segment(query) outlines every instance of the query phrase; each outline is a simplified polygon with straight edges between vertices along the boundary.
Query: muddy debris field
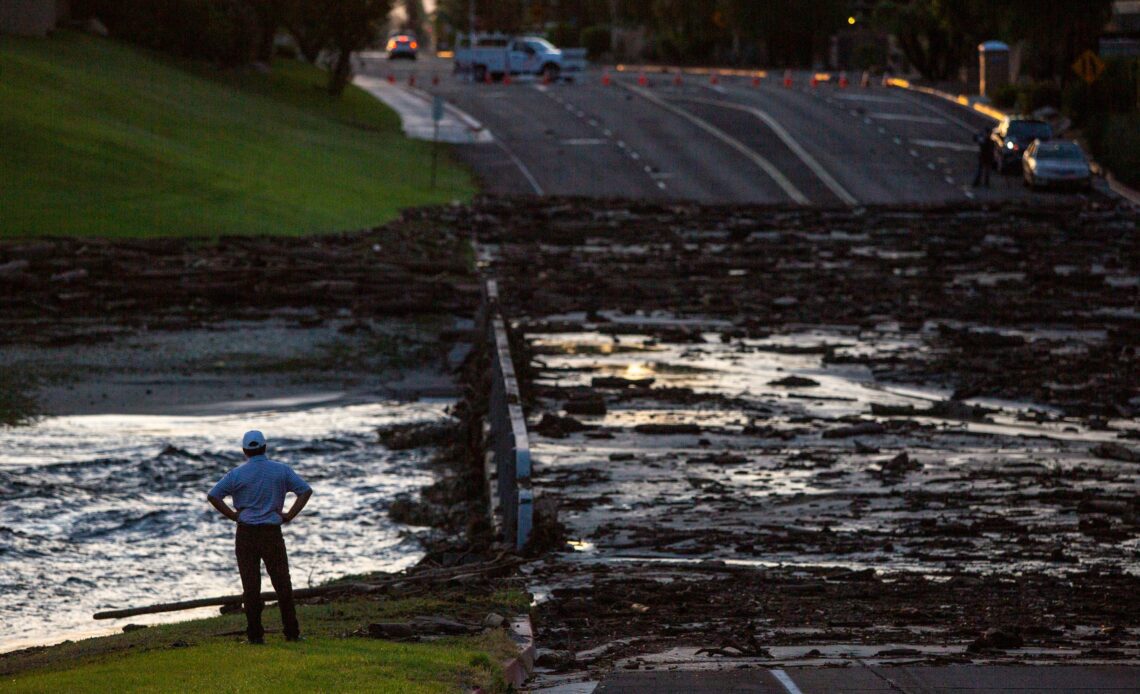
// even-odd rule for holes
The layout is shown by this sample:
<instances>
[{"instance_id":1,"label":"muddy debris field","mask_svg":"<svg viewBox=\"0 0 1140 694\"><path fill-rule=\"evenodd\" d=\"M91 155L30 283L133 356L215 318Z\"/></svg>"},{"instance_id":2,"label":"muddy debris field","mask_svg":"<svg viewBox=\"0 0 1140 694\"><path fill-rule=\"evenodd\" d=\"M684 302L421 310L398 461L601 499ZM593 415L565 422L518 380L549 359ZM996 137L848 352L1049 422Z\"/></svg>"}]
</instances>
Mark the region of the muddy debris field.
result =
<instances>
[{"instance_id":1,"label":"muddy debris field","mask_svg":"<svg viewBox=\"0 0 1140 694\"><path fill-rule=\"evenodd\" d=\"M1140 238L1134 211L1102 202L1075 209L1034 206L823 210L487 200L471 208L446 210L444 223L473 230L489 272L499 280L504 310L521 337L536 488L545 505L556 509L569 541L562 552L531 567L544 661L552 669L653 666L648 654L675 649L713 659L815 658L806 644L889 644L902 644L897 657L943 660L990 658L1108 660L1139 657L1140 593L1140 361Z\"/></svg>"}]
</instances>

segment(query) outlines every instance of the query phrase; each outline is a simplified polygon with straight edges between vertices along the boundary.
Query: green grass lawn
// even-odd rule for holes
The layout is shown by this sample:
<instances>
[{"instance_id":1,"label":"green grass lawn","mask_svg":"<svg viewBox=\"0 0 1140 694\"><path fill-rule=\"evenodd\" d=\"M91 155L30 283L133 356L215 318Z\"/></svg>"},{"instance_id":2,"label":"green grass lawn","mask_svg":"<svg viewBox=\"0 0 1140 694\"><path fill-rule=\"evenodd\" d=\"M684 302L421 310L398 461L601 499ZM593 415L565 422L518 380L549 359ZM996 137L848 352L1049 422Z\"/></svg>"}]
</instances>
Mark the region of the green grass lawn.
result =
<instances>
[{"instance_id":1,"label":"green grass lawn","mask_svg":"<svg viewBox=\"0 0 1140 694\"><path fill-rule=\"evenodd\" d=\"M287 644L280 635L278 611L272 604L263 615L268 632L265 646L250 646L243 641L244 616L236 614L156 626L132 632L74 642L0 656L0 692L90 692L129 691L163 692L216 691L235 692L295 691L348 692L462 692L479 685L489 692L506 690L500 663L518 653L505 631L419 643L399 643L350 635L373 621L400 621L414 615L440 614L476 622L488 612L511 614L526 610L527 596L515 590L481 595L456 593L430 598L378 599L345 599L322 604L298 606L299 619L307 641Z\"/></svg>"},{"instance_id":2,"label":"green grass lawn","mask_svg":"<svg viewBox=\"0 0 1140 694\"><path fill-rule=\"evenodd\" d=\"M0 196L0 237L53 235L147 236L261 233L296 234L352 230L376 225L392 219L402 207L470 198L475 189L469 172L442 155L438 189L430 190L430 144L404 138L396 114L360 90L351 86L339 103L324 94L325 73L303 63L285 58L275 62L271 73L223 71L168 58L112 41L63 31L49 39L0 37Z\"/></svg>"}]
</instances>

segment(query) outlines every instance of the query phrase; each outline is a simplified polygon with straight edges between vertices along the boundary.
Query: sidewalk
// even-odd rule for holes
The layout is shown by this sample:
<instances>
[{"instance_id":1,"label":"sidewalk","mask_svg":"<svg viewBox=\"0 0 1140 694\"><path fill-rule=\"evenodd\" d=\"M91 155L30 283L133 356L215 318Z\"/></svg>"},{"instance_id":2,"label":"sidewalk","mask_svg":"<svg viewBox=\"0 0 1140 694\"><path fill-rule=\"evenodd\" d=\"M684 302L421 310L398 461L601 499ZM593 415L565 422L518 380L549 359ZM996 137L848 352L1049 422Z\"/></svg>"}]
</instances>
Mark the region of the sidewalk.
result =
<instances>
[{"instance_id":1,"label":"sidewalk","mask_svg":"<svg viewBox=\"0 0 1140 694\"><path fill-rule=\"evenodd\" d=\"M409 138L431 141L435 138L435 124L432 117L433 96L415 88L391 84L379 77L364 75L354 77L354 84L378 99L397 112L401 119L403 130ZM445 104L443 118L439 123L438 141L453 144L471 144L490 143L494 141L492 134L477 119L449 104Z\"/></svg>"}]
</instances>

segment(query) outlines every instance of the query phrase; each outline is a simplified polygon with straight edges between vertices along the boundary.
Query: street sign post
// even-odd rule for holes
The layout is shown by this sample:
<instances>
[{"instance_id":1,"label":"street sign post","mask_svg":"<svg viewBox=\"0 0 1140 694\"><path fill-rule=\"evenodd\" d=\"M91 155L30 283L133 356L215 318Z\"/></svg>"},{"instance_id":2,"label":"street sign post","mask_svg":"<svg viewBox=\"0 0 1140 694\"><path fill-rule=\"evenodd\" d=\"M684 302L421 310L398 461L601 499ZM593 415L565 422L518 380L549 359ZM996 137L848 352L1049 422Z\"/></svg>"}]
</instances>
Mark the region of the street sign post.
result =
<instances>
[{"instance_id":1,"label":"street sign post","mask_svg":"<svg viewBox=\"0 0 1140 694\"><path fill-rule=\"evenodd\" d=\"M444 102L441 96L435 94L432 104L433 134L431 169L431 188L434 190L436 186L437 172L437 159L439 128L444 112Z\"/></svg>"},{"instance_id":2,"label":"street sign post","mask_svg":"<svg viewBox=\"0 0 1140 694\"><path fill-rule=\"evenodd\" d=\"M1072 68L1077 75L1084 79L1086 83L1090 85L1096 81L1104 71L1106 67L1104 61L1097 56L1091 49L1087 50L1073 63Z\"/></svg>"}]
</instances>

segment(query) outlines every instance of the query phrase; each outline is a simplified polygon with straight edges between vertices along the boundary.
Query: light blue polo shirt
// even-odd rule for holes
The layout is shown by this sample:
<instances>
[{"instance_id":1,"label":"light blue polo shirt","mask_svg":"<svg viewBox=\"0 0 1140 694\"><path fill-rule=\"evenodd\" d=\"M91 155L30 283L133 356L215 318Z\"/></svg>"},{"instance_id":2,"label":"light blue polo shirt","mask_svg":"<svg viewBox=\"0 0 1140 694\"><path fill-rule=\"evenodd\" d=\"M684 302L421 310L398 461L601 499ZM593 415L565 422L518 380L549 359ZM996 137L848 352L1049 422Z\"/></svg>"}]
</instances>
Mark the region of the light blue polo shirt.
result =
<instances>
[{"instance_id":1,"label":"light blue polo shirt","mask_svg":"<svg viewBox=\"0 0 1140 694\"><path fill-rule=\"evenodd\" d=\"M279 513L282 509L286 493L291 491L298 496L312 490L310 486L288 466L268 459L264 454L250 458L243 464L227 473L210 491L208 496L221 499L231 495L234 508L239 512L239 523L251 525L279 525L284 521Z\"/></svg>"}]
</instances>

